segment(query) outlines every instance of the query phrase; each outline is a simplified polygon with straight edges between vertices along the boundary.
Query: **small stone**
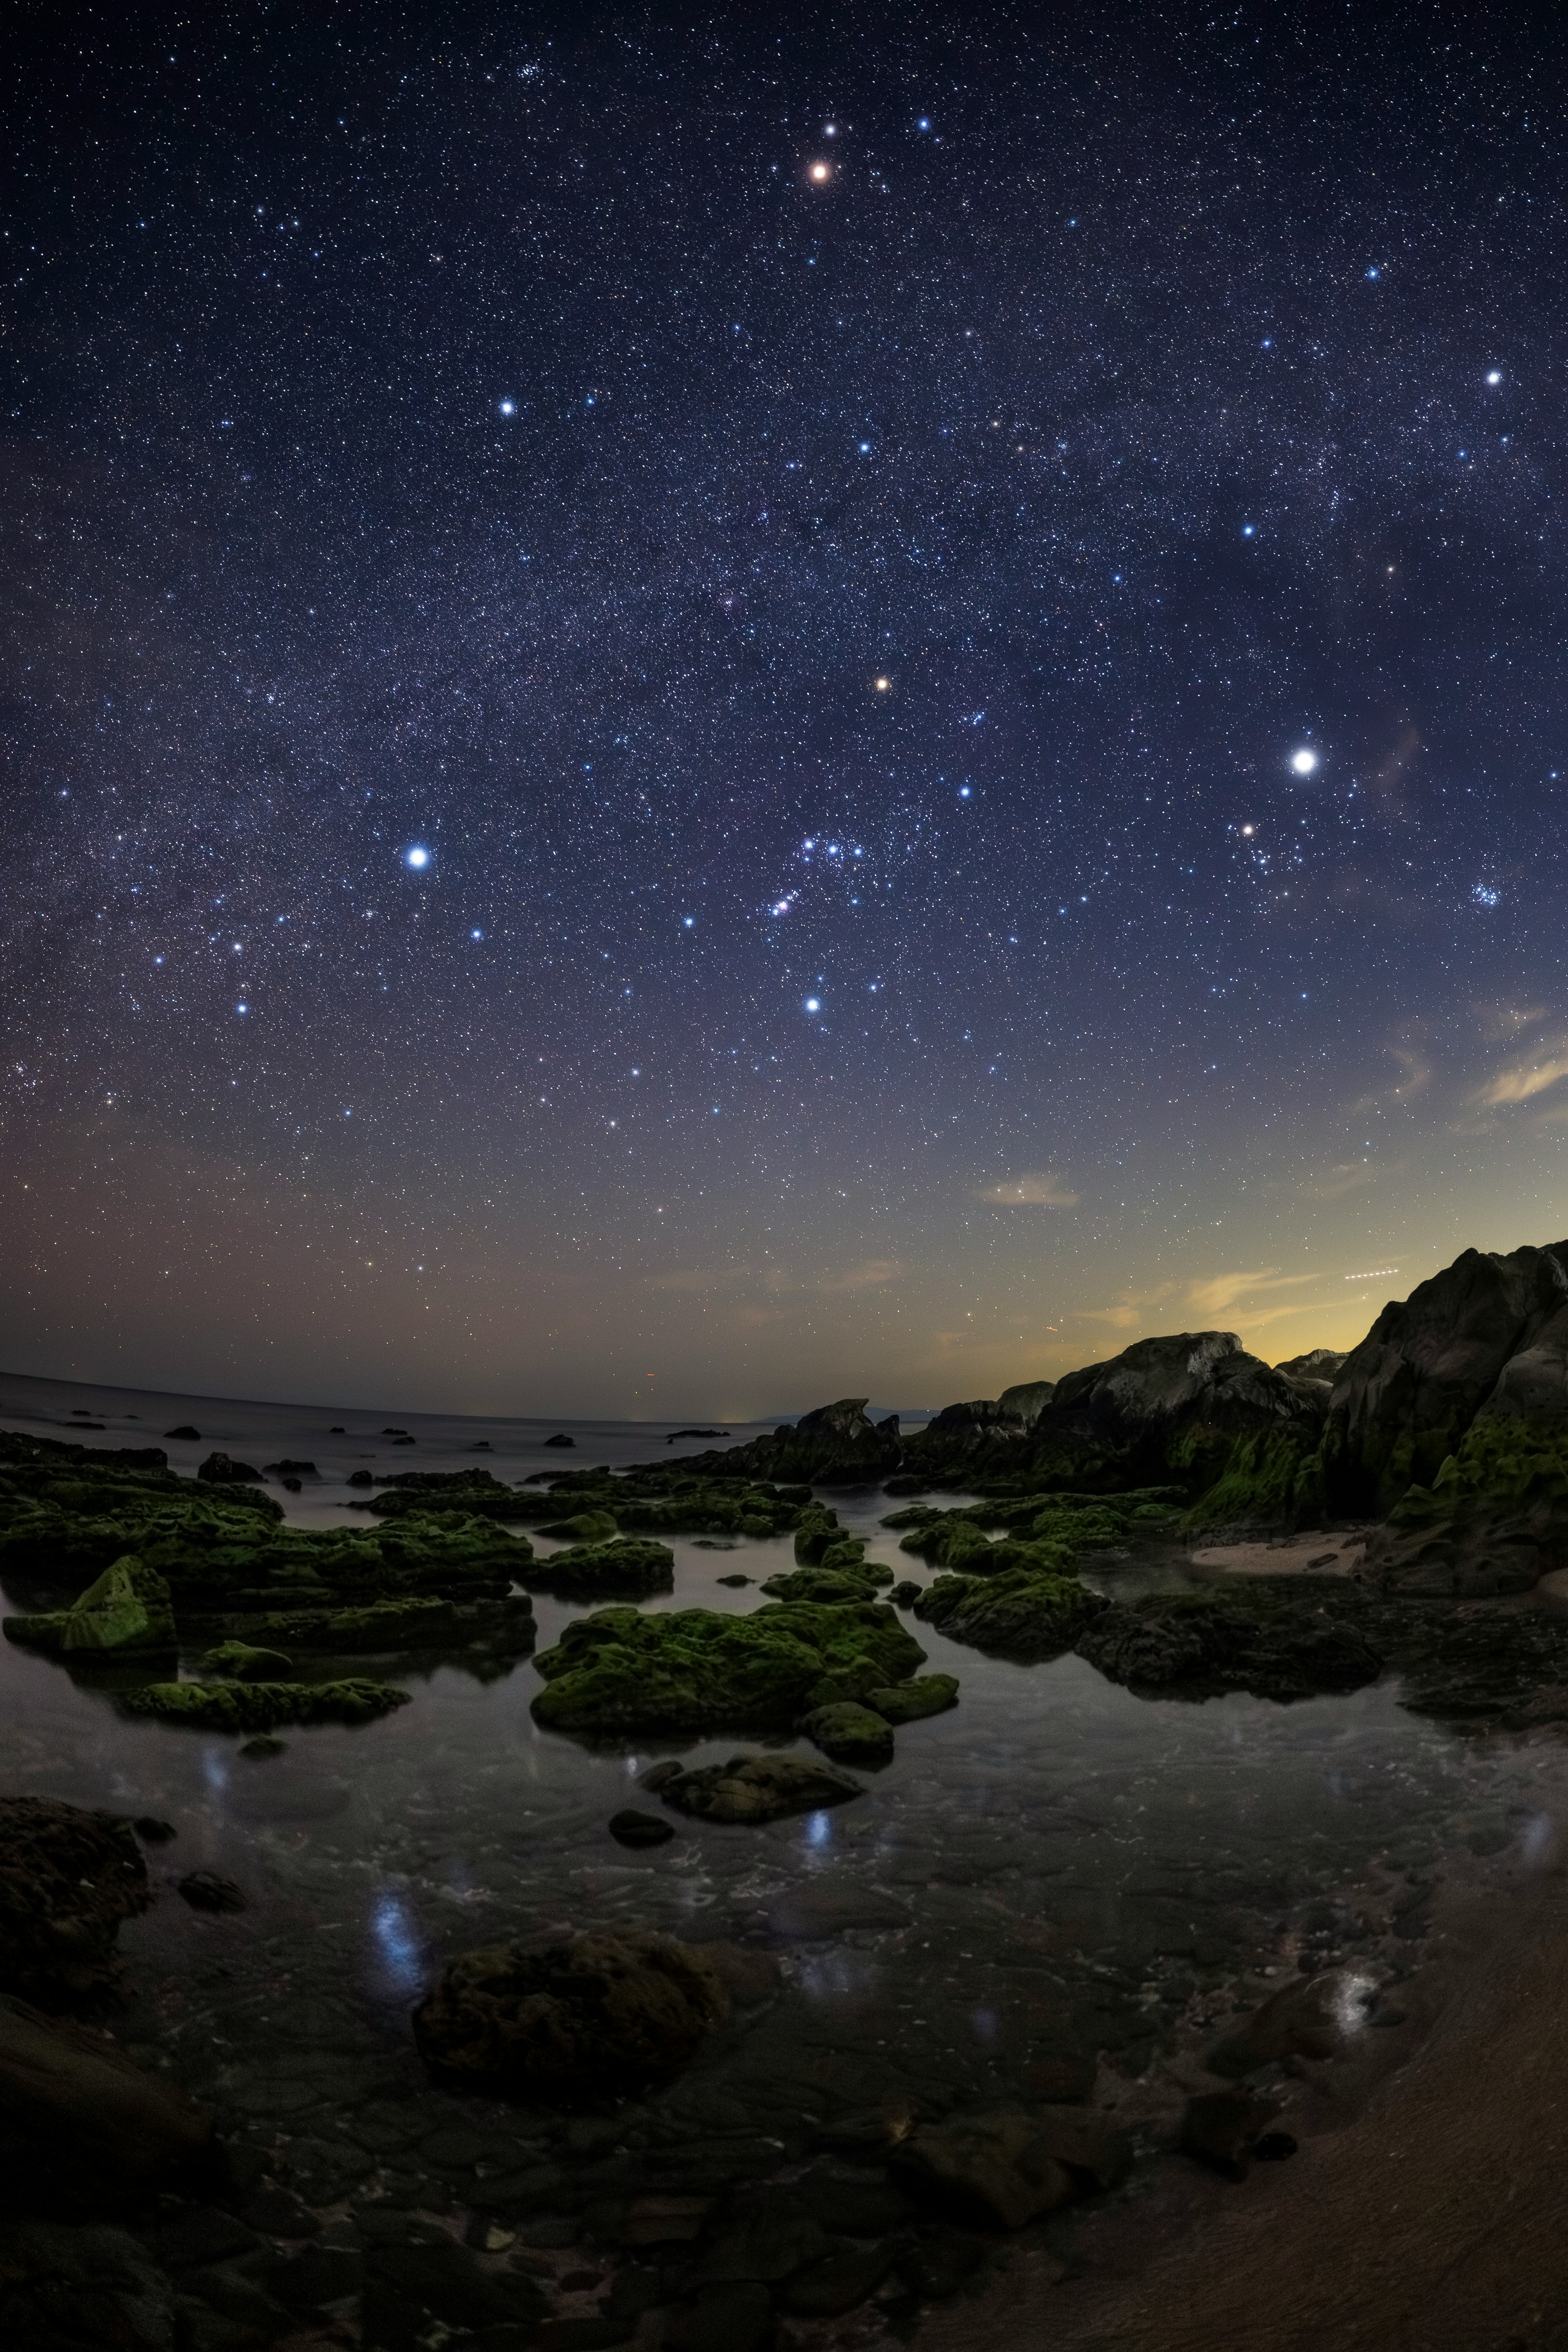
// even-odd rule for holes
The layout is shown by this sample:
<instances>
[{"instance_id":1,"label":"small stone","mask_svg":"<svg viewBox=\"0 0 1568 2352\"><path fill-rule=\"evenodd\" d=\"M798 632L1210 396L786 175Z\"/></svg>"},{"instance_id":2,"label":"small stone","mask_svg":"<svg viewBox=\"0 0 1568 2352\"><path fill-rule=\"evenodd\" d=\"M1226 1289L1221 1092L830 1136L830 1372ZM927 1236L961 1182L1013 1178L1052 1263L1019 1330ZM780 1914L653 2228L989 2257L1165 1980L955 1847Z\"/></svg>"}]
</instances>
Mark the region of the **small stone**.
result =
<instances>
[{"instance_id":1,"label":"small stone","mask_svg":"<svg viewBox=\"0 0 1568 2352\"><path fill-rule=\"evenodd\" d=\"M632 2200L626 2209L618 2235L626 2245L646 2246L688 2242L698 2239L714 2205L712 2198L671 2196L645 2196Z\"/></svg>"},{"instance_id":2,"label":"small stone","mask_svg":"<svg viewBox=\"0 0 1568 2352\"><path fill-rule=\"evenodd\" d=\"M160 1817L143 1815L132 1818L132 1826L137 1836L145 1843L161 1844L174 1840L177 1834L176 1826Z\"/></svg>"},{"instance_id":3,"label":"small stone","mask_svg":"<svg viewBox=\"0 0 1568 2352\"><path fill-rule=\"evenodd\" d=\"M608 1823L609 1832L619 1844L631 1849L651 1848L668 1842L676 1835L672 1826L661 1818L628 1807L613 1815Z\"/></svg>"},{"instance_id":4,"label":"small stone","mask_svg":"<svg viewBox=\"0 0 1568 2352\"><path fill-rule=\"evenodd\" d=\"M1070 2201L1079 2190L1065 2163L1053 2153L1055 2133L1043 2129L1037 2118L1020 2110L1003 2111L918 2128L891 2150L889 2166L901 2180L931 2204L959 2218L1015 2229Z\"/></svg>"},{"instance_id":5,"label":"small stone","mask_svg":"<svg viewBox=\"0 0 1568 2352\"><path fill-rule=\"evenodd\" d=\"M179 1882L177 1891L192 1908L210 1914L232 1914L248 1908L247 1899L241 1888L232 1880L217 1873L198 1869L188 1874Z\"/></svg>"},{"instance_id":6,"label":"small stone","mask_svg":"<svg viewBox=\"0 0 1568 2352\"><path fill-rule=\"evenodd\" d=\"M651 1793L658 1793L674 1780L682 1777L685 1769L677 1759L666 1759L653 1765L640 1776L638 1785Z\"/></svg>"},{"instance_id":7,"label":"small stone","mask_svg":"<svg viewBox=\"0 0 1568 2352\"><path fill-rule=\"evenodd\" d=\"M732 1573L719 1577L715 1581L721 1586L737 1589L747 1587L754 1580L743 1574Z\"/></svg>"},{"instance_id":8,"label":"small stone","mask_svg":"<svg viewBox=\"0 0 1568 2352\"><path fill-rule=\"evenodd\" d=\"M297 2196L278 2183L267 2181L258 2187L241 2208L240 2218L247 2227L272 2238L300 2239L317 2236L322 2228L320 2220Z\"/></svg>"},{"instance_id":9,"label":"small stone","mask_svg":"<svg viewBox=\"0 0 1568 2352\"><path fill-rule=\"evenodd\" d=\"M164 1433L166 1440L184 1442L201 1442L201 1432L192 1424L185 1423L177 1425Z\"/></svg>"},{"instance_id":10,"label":"small stone","mask_svg":"<svg viewBox=\"0 0 1568 2352\"><path fill-rule=\"evenodd\" d=\"M1299 2152L1299 2143L1292 2134L1285 2131L1271 2131L1264 2134L1257 2142L1252 2151L1254 2158L1260 2161L1279 2161L1287 2159Z\"/></svg>"},{"instance_id":11,"label":"small stone","mask_svg":"<svg viewBox=\"0 0 1568 2352\"><path fill-rule=\"evenodd\" d=\"M264 1760L287 1753L287 1742L274 1735L263 1734L256 1736L243 1743L237 1752L241 1757L253 1760Z\"/></svg>"}]
</instances>

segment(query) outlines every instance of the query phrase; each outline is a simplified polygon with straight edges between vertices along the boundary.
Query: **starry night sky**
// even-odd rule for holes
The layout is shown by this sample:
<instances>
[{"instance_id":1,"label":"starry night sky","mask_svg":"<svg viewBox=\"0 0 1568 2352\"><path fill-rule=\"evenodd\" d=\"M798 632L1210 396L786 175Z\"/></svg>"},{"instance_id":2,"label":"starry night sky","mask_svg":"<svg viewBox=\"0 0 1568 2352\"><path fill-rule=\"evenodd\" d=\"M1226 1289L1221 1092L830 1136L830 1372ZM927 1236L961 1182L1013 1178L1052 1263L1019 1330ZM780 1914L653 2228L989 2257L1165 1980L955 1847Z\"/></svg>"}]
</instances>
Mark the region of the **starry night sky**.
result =
<instances>
[{"instance_id":1,"label":"starry night sky","mask_svg":"<svg viewBox=\"0 0 1568 2352\"><path fill-rule=\"evenodd\" d=\"M1564 36L1552 12L1471 8L342 9L236 5L186 13L24 10L27 58L8 105L0 458L4 781L2 1362L11 1370L224 1391L494 1411L743 1416L855 1393L931 1405L1107 1355L1142 1331L1224 1325L1269 1357L1339 1343L1460 1247L1551 1239L1568 1221L1563 815L1568 801Z\"/></svg>"}]
</instances>

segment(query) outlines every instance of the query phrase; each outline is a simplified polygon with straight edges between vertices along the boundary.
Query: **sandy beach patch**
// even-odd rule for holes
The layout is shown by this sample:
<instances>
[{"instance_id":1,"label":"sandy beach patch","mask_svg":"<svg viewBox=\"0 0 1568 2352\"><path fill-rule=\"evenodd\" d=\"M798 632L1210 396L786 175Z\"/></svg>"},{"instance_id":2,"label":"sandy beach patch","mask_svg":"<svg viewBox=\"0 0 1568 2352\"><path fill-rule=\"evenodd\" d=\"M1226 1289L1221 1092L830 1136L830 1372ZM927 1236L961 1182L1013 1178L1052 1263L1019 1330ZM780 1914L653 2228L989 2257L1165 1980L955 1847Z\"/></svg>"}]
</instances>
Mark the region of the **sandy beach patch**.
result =
<instances>
[{"instance_id":1,"label":"sandy beach patch","mask_svg":"<svg viewBox=\"0 0 1568 2352\"><path fill-rule=\"evenodd\" d=\"M1209 1547L1193 1552L1190 1565L1211 1577L1308 1574L1325 1576L1352 1576L1360 1570L1364 1556L1367 1529L1360 1527L1330 1532L1317 1531L1287 1538Z\"/></svg>"}]
</instances>

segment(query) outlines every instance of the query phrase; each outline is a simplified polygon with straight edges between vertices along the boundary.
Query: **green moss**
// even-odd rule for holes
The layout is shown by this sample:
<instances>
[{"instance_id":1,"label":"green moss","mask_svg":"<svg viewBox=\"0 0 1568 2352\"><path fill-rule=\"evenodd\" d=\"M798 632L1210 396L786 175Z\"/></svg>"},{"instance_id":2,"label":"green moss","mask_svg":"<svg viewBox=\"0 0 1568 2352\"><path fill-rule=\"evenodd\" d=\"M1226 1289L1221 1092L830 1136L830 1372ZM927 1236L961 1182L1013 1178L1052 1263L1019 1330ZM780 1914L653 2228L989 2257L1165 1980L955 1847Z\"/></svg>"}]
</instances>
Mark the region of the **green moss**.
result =
<instances>
[{"instance_id":1,"label":"green moss","mask_svg":"<svg viewBox=\"0 0 1568 2352\"><path fill-rule=\"evenodd\" d=\"M959 1678L943 1673L918 1677L898 1687L872 1687L867 1694L867 1705L895 1727L946 1711L958 1704Z\"/></svg>"},{"instance_id":2,"label":"green moss","mask_svg":"<svg viewBox=\"0 0 1568 2352\"><path fill-rule=\"evenodd\" d=\"M125 1712L205 1729L238 1733L268 1730L277 1724L368 1723L407 1703L410 1694L395 1686L359 1676L314 1685L295 1682L220 1683L177 1682L154 1684L121 1696L118 1703Z\"/></svg>"},{"instance_id":3,"label":"green moss","mask_svg":"<svg viewBox=\"0 0 1568 2352\"><path fill-rule=\"evenodd\" d=\"M879 1585L892 1581L892 1571L878 1564L859 1564L850 1567L798 1568L766 1579L760 1589L773 1600L830 1605L872 1601Z\"/></svg>"},{"instance_id":4,"label":"green moss","mask_svg":"<svg viewBox=\"0 0 1568 2352\"><path fill-rule=\"evenodd\" d=\"M565 1543L587 1544L599 1543L617 1534L617 1521L608 1509L594 1508L580 1511L570 1517L541 1525L537 1531L541 1536Z\"/></svg>"},{"instance_id":5,"label":"green moss","mask_svg":"<svg viewBox=\"0 0 1568 2352\"><path fill-rule=\"evenodd\" d=\"M5 1630L7 1639L53 1654L135 1655L174 1652L178 1643L168 1588L163 1579L133 1555L120 1558L95 1580L69 1610L5 1620Z\"/></svg>"},{"instance_id":6,"label":"green moss","mask_svg":"<svg viewBox=\"0 0 1568 2352\"><path fill-rule=\"evenodd\" d=\"M1386 1590L1415 1595L1474 1598L1530 1590L1542 1573L1568 1561L1568 1429L1554 1420L1481 1415L1434 1475L1431 1485L1411 1484L1367 1546L1367 1568Z\"/></svg>"},{"instance_id":7,"label":"green moss","mask_svg":"<svg viewBox=\"0 0 1568 2352\"><path fill-rule=\"evenodd\" d=\"M991 1654L1027 1662L1054 1657L1071 1646L1080 1630L1108 1604L1073 1576L1026 1568L983 1580L962 1575L942 1575L912 1602L913 1613L952 1639Z\"/></svg>"},{"instance_id":8,"label":"green moss","mask_svg":"<svg viewBox=\"0 0 1568 2352\"><path fill-rule=\"evenodd\" d=\"M794 1555L799 1565L815 1567L821 1565L827 1551L842 1540L844 1533L836 1512L821 1503L813 1503L799 1514L795 1535Z\"/></svg>"},{"instance_id":9,"label":"green moss","mask_svg":"<svg viewBox=\"0 0 1568 2352\"><path fill-rule=\"evenodd\" d=\"M822 1683L874 1666L878 1683L901 1684L924 1662L924 1654L888 1607L875 1604L835 1607L785 1603L741 1616L699 1609L646 1615L630 1609L607 1609L567 1626L558 1645L535 1661L546 1686L532 1702L536 1719L549 1727L578 1732L638 1735L722 1729L789 1729Z\"/></svg>"},{"instance_id":10,"label":"green moss","mask_svg":"<svg viewBox=\"0 0 1568 2352\"><path fill-rule=\"evenodd\" d=\"M574 1599L595 1599L620 1595L646 1595L673 1589L674 1555L668 1547L643 1538L573 1546L536 1561L529 1572L533 1585Z\"/></svg>"},{"instance_id":11,"label":"green moss","mask_svg":"<svg viewBox=\"0 0 1568 2352\"><path fill-rule=\"evenodd\" d=\"M1252 1524L1293 1528L1321 1525L1323 1516L1322 1468L1320 1450L1310 1435L1285 1430L1251 1433L1233 1441L1220 1474L1186 1513L1181 1524L1188 1529L1224 1525Z\"/></svg>"},{"instance_id":12,"label":"green moss","mask_svg":"<svg viewBox=\"0 0 1568 2352\"><path fill-rule=\"evenodd\" d=\"M889 1761L894 1746L892 1727L886 1718L864 1706L847 1701L821 1706L805 1714L799 1727L819 1748L836 1761L871 1767Z\"/></svg>"}]
</instances>

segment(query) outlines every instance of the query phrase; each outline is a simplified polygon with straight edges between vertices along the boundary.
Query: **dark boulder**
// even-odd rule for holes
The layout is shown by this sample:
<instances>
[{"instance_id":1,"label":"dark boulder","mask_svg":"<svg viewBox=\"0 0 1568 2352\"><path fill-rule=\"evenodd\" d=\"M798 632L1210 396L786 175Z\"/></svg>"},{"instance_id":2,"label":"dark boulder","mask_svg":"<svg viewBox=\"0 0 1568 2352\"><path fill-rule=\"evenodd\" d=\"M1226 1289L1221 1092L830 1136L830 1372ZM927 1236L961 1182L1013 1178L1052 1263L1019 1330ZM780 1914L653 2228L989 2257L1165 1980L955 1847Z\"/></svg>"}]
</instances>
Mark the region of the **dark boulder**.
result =
<instances>
[{"instance_id":1,"label":"dark boulder","mask_svg":"<svg viewBox=\"0 0 1568 2352\"><path fill-rule=\"evenodd\" d=\"M1086 1626L1074 1642L1076 1651L1108 1678L1146 1694L1170 1692L1201 1698L1237 1689L1281 1702L1360 1687L1379 1678L1384 1658L1354 1621L1319 1600L1260 1586L1236 1592L1182 1591L1151 1594L1133 1605L1111 1604Z\"/></svg>"},{"instance_id":2,"label":"dark boulder","mask_svg":"<svg viewBox=\"0 0 1568 2352\"><path fill-rule=\"evenodd\" d=\"M186 1442L200 1442L202 1433L193 1425L187 1423L178 1425L164 1433L166 1440Z\"/></svg>"},{"instance_id":3,"label":"dark boulder","mask_svg":"<svg viewBox=\"0 0 1568 2352\"><path fill-rule=\"evenodd\" d=\"M576 1441L571 1435L562 1433L557 1433L542 1442L546 1447L561 1449L574 1447Z\"/></svg>"},{"instance_id":4,"label":"dark boulder","mask_svg":"<svg viewBox=\"0 0 1568 2352\"><path fill-rule=\"evenodd\" d=\"M198 1466L195 1475L199 1480L216 1485L264 1483L262 1472L249 1464L235 1461L223 1452L214 1452Z\"/></svg>"},{"instance_id":5,"label":"dark boulder","mask_svg":"<svg viewBox=\"0 0 1568 2352\"><path fill-rule=\"evenodd\" d=\"M655 1847L669 1842L675 1833L670 1824L658 1817L636 1808L625 1808L614 1814L607 1824L611 1835L620 1845L634 1850Z\"/></svg>"},{"instance_id":6,"label":"dark boulder","mask_svg":"<svg viewBox=\"0 0 1568 2352\"><path fill-rule=\"evenodd\" d=\"M690 2060L710 2031L725 2019L730 2004L720 1977L700 1951L658 1933L620 1932L580 1935L546 1947L493 1946L468 1954L448 1966L437 1988L415 2013L414 2031L420 2054L438 2073L467 2086L531 2099L594 2097L668 2078Z\"/></svg>"},{"instance_id":7,"label":"dark boulder","mask_svg":"<svg viewBox=\"0 0 1568 2352\"><path fill-rule=\"evenodd\" d=\"M869 1484L898 1469L903 1454L896 1415L876 1424L866 1414L866 1399L844 1399L805 1414L795 1424L781 1424L773 1433L731 1449L692 1456L685 1467L721 1478L747 1478L837 1486Z\"/></svg>"},{"instance_id":8,"label":"dark boulder","mask_svg":"<svg viewBox=\"0 0 1568 2352\"><path fill-rule=\"evenodd\" d=\"M114 1990L119 1966L114 1948L121 1923L146 1909L153 1898L141 1850L128 1822L44 1798L0 1799L0 1988L53 2011L100 1998Z\"/></svg>"},{"instance_id":9,"label":"dark boulder","mask_svg":"<svg viewBox=\"0 0 1568 2352\"><path fill-rule=\"evenodd\" d=\"M1256 2098L1237 2088L1194 2095L1187 2101L1180 2137L1184 2151L1237 2183L1246 2179L1261 2131L1278 2111L1276 2103Z\"/></svg>"},{"instance_id":10,"label":"dark boulder","mask_svg":"<svg viewBox=\"0 0 1568 2352\"><path fill-rule=\"evenodd\" d=\"M1390 1302L1342 1368L1333 1388L1323 1446L1325 1500L1335 1516L1386 1515L1413 1484L1429 1486L1515 1359L1526 1359L1503 1389L1510 1417L1546 1412L1563 1418L1563 1361L1568 1326L1568 1242L1524 1247L1505 1255L1468 1250L1401 1301Z\"/></svg>"},{"instance_id":11,"label":"dark boulder","mask_svg":"<svg viewBox=\"0 0 1568 2352\"><path fill-rule=\"evenodd\" d=\"M141 2205L154 2192L219 2174L222 2162L214 2142L214 2118L165 2080L139 2067L104 2034L67 2021L47 2018L25 2001L0 1995L0 2193L10 2210L102 2213Z\"/></svg>"},{"instance_id":12,"label":"dark boulder","mask_svg":"<svg viewBox=\"0 0 1568 2352\"><path fill-rule=\"evenodd\" d=\"M204 1869L189 1872L178 1884L177 1892L191 1908L208 1914L218 1915L237 1913L248 1907L245 1893L234 1881L217 1873Z\"/></svg>"}]
</instances>

